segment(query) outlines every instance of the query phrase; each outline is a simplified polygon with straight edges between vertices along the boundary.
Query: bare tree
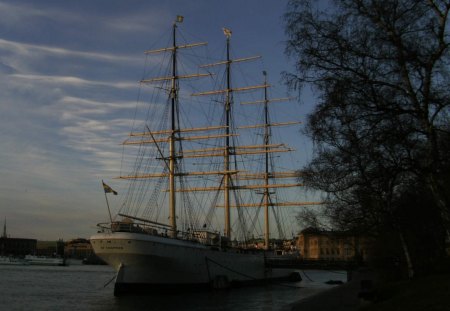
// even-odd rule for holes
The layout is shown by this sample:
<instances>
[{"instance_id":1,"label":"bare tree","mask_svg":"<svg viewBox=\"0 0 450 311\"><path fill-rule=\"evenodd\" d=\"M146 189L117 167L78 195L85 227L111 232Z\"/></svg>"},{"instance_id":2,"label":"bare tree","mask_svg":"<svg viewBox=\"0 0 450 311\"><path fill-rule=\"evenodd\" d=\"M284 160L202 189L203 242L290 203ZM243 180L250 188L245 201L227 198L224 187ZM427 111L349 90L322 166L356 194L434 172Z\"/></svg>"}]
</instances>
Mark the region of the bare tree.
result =
<instances>
[{"instance_id":1,"label":"bare tree","mask_svg":"<svg viewBox=\"0 0 450 311\"><path fill-rule=\"evenodd\" d=\"M411 185L423 185L431 195L432 202L422 210L436 209L448 243L450 239L450 202L448 186L449 153L441 141L449 137L450 87L450 57L449 48L450 38L448 20L450 0L330 0L326 9L319 8L323 1L290 0L285 18L288 39L286 51L296 62L295 72L284 74L288 85L300 91L304 85L313 85L319 95L319 103L309 118L307 131L317 146L314 159L306 169L306 180L308 184L329 194L329 214L336 225L375 231L388 223L402 234L402 229L399 225L397 209L400 199Z\"/></svg>"}]
</instances>

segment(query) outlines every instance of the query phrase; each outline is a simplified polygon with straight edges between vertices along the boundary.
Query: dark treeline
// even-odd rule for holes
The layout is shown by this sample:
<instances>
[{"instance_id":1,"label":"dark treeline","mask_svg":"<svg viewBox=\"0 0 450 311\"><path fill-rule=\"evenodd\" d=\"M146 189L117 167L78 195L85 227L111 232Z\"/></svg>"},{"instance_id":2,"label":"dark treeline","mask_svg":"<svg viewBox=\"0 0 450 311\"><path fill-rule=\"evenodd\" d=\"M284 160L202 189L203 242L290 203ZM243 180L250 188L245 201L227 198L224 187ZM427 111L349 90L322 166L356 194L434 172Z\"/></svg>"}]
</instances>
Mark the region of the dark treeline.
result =
<instances>
[{"instance_id":1,"label":"dark treeline","mask_svg":"<svg viewBox=\"0 0 450 311\"><path fill-rule=\"evenodd\" d=\"M449 49L450 35L448 20L450 0L336 0L324 1L290 0L285 18L288 38L286 52L296 63L296 69L285 74L286 83L293 89L300 91L306 86L312 86L318 96L318 104L309 116L306 132L314 142L314 156L310 164L303 169L304 183L327 194L326 205L322 211L334 228L369 234L376 241L373 252L388 258L399 258L411 277L440 267L447 254L450 238L450 57Z\"/></svg>"}]
</instances>

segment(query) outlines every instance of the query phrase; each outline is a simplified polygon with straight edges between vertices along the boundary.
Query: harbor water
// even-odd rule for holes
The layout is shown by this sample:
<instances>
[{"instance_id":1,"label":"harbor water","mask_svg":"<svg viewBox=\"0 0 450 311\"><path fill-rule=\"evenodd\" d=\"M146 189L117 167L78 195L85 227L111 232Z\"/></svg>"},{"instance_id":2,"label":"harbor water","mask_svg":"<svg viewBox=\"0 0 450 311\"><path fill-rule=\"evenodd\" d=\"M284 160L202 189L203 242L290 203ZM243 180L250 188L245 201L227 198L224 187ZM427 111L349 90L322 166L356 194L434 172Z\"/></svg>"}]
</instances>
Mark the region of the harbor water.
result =
<instances>
[{"instance_id":1,"label":"harbor water","mask_svg":"<svg viewBox=\"0 0 450 311\"><path fill-rule=\"evenodd\" d=\"M192 293L177 292L168 294L152 294L136 296L113 297L113 285L114 271L107 266L73 265L60 267L56 266L49 267L37 266L0 266L0 293L2 310L137 310L225 310L283 310L288 305L334 286L325 284L329 280L346 280L346 274L342 272L322 271L301 271L302 282L284 284Z\"/></svg>"}]
</instances>

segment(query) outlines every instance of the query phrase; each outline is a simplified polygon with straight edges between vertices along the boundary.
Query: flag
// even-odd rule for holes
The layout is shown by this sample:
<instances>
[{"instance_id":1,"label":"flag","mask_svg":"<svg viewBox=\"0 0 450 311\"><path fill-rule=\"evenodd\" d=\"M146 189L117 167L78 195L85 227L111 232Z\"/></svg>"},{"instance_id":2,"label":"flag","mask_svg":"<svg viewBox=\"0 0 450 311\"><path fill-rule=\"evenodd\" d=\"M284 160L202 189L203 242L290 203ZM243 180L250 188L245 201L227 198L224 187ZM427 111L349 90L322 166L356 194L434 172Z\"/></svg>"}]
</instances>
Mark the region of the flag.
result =
<instances>
[{"instance_id":1,"label":"flag","mask_svg":"<svg viewBox=\"0 0 450 311\"><path fill-rule=\"evenodd\" d=\"M180 15L177 15L176 22L181 23L183 22L184 17Z\"/></svg>"},{"instance_id":2,"label":"flag","mask_svg":"<svg viewBox=\"0 0 450 311\"><path fill-rule=\"evenodd\" d=\"M105 193L113 193L115 195L119 194L109 186L102 181L102 183Z\"/></svg>"},{"instance_id":3,"label":"flag","mask_svg":"<svg viewBox=\"0 0 450 311\"><path fill-rule=\"evenodd\" d=\"M232 34L232 31L231 30L227 28L223 28L224 35L228 38L230 38Z\"/></svg>"}]
</instances>

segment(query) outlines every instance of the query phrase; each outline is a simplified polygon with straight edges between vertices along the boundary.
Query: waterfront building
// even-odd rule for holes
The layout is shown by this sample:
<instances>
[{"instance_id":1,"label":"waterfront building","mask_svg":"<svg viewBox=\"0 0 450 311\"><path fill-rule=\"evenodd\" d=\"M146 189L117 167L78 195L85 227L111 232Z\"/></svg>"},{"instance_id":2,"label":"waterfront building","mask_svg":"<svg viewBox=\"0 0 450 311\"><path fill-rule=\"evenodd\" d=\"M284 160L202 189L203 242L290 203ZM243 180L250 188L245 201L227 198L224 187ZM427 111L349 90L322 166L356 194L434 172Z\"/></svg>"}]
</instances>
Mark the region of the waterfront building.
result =
<instances>
[{"instance_id":1,"label":"waterfront building","mask_svg":"<svg viewBox=\"0 0 450 311\"><path fill-rule=\"evenodd\" d=\"M6 219L5 219L3 231L2 235L0 238L0 256L24 256L28 254L34 253L36 249L37 239L19 238L14 238L8 237L6 226Z\"/></svg>"},{"instance_id":2,"label":"waterfront building","mask_svg":"<svg viewBox=\"0 0 450 311\"><path fill-rule=\"evenodd\" d=\"M39 256L54 257L63 257L64 253L64 242L61 238L57 241L37 241L37 244L35 253L31 253Z\"/></svg>"},{"instance_id":3,"label":"waterfront building","mask_svg":"<svg viewBox=\"0 0 450 311\"><path fill-rule=\"evenodd\" d=\"M36 249L37 239L18 238L2 237L0 239L0 256L24 256L28 254L34 253Z\"/></svg>"},{"instance_id":4,"label":"waterfront building","mask_svg":"<svg viewBox=\"0 0 450 311\"><path fill-rule=\"evenodd\" d=\"M64 254L66 258L81 259L89 258L93 256L93 252L92 247L89 240L82 238L77 238L66 242L64 250Z\"/></svg>"},{"instance_id":5,"label":"waterfront building","mask_svg":"<svg viewBox=\"0 0 450 311\"><path fill-rule=\"evenodd\" d=\"M303 259L332 260L342 260L346 261L355 260L359 260L366 261L368 254L368 246L369 242L367 237L355 234L351 232L322 230L314 228L308 228L301 231L297 241L297 247Z\"/></svg>"}]
</instances>

